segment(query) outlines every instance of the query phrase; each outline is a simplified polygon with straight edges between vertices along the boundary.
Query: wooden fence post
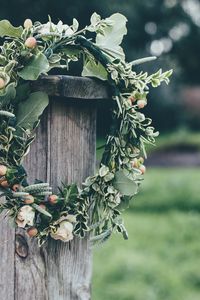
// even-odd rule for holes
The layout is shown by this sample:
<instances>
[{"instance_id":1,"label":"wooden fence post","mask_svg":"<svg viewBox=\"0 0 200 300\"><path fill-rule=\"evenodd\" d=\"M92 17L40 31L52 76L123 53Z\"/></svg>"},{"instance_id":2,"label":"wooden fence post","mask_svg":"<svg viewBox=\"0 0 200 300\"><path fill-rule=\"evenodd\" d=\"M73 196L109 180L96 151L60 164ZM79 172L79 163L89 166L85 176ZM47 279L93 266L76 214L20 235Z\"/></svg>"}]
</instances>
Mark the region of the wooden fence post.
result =
<instances>
[{"instance_id":1,"label":"wooden fence post","mask_svg":"<svg viewBox=\"0 0 200 300\"><path fill-rule=\"evenodd\" d=\"M37 137L24 163L29 175L29 182L33 182L35 178L50 182L55 190L61 181L69 183L74 182L80 183L89 175L94 173L95 161L96 117L95 99L104 99L108 97L107 88L100 82L87 78L64 76L49 76L41 79L33 85L33 90L46 90L50 96L50 105L42 117ZM0 299L4 300L86 300L90 299L91 271L91 251L88 237L82 240L76 239L69 243L64 243L51 240L45 247L38 248L37 243L27 237L24 231L11 229L1 217L0 226L0 263L1 267L0 278Z\"/></svg>"}]
</instances>

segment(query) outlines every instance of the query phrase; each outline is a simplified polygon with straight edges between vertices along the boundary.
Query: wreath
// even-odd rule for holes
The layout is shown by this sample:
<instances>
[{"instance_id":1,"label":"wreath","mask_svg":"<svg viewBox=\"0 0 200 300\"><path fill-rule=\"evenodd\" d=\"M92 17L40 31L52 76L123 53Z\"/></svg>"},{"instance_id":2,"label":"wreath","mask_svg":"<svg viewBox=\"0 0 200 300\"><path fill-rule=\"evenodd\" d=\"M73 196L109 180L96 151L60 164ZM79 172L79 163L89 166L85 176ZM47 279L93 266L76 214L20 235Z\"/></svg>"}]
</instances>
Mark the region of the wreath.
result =
<instances>
[{"instance_id":1,"label":"wreath","mask_svg":"<svg viewBox=\"0 0 200 300\"><path fill-rule=\"evenodd\" d=\"M49 17L49 22L45 24L38 22L33 23L30 19L25 20L24 27L15 27L7 20L0 21L0 37L5 39L0 49L0 185L1 197L5 197L0 206L0 212L6 211L12 220L14 225L25 229L30 237L37 237L40 246L50 237L56 240L69 241L75 236L82 238L89 232L93 243L101 243L108 239L113 232L120 232L126 240L128 235L121 217L122 211L128 206L129 202L137 192L145 171L144 161L146 157L145 144L154 144L158 134L151 125L152 120L148 118L140 111L146 106L149 86L158 87L162 81L168 83L172 71L163 72L160 70L150 76L145 72L135 73L134 66L154 59L154 57L140 59L126 64L123 50L120 46L123 36L127 33L126 26L127 19L122 15L117 13L103 20L98 14L94 13L91 17L91 23L83 29L79 29L79 23L75 18L71 26L65 25L60 21L55 25ZM112 93L112 125L106 141L105 150L97 174L88 177L80 187L75 184L68 185L64 184L58 188L58 192L53 191L48 183L37 180L32 185L27 182L27 174L22 164L35 137L35 130L39 124L40 117L49 102L47 94L39 91L31 92L31 83L54 68L63 68L68 69L70 63L80 59L83 63L82 76L96 77L107 82Z\"/></svg>"}]
</instances>

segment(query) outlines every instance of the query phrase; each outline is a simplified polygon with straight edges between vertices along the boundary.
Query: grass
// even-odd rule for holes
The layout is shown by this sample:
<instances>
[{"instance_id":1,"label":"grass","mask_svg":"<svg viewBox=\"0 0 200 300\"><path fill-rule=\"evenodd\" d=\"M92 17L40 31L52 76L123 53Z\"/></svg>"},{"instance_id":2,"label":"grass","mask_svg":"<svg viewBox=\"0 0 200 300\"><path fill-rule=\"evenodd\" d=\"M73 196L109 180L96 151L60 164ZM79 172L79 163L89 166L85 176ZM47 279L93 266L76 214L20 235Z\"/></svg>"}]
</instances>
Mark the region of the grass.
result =
<instances>
[{"instance_id":1,"label":"grass","mask_svg":"<svg viewBox=\"0 0 200 300\"><path fill-rule=\"evenodd\" d=\"M141 193L137 195L129 210L125 215L125 220L126 226L129 232L129 241L123 241L120 236L116 235L102 247L94 250L93 300L195 300L200 299L200 274L199 263L200 249L199 236L200 220L199 185L200 173L198 169L161 169L157 168L148 171L144 182L141 188Z\"/></svg>"}]
</instances>

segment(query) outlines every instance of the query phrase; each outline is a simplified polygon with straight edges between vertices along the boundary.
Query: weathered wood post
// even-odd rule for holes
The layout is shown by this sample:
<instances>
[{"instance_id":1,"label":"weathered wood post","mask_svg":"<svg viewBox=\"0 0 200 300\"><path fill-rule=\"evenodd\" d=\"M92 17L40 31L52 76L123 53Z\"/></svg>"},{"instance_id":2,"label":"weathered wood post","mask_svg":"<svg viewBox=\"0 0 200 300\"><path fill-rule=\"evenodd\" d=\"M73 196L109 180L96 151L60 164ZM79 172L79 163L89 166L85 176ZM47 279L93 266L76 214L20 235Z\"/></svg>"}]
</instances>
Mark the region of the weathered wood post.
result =
<instances>
[{"instance_id":1,"label":"weathered wood post","mask_svg":"<svg viewBox=\"0 0 200 300\"><path fill-rule=\"evenodd\" d=\"M64 76L49 76L41 79L34 85L33 90L46 90L51 97L50 105L42 117L37 137L24 163L29 175L29 182L33 182L35 178L50 182L55 190L62 181L68 183L75 182L80 183L89 175L94 173L95 161L96 117L95 99L104 99L108 97L107 88L97 81L87 78ZM51 240L45 247L39 248L36 242L27 238L26 234L21 230L11 229L1 217L0 228L0 300L74 300L78 299L85 300L90 299L91 267L91 251L88 237L83 240L76 239L68 244Z\"/></svg>"}]
</instances>

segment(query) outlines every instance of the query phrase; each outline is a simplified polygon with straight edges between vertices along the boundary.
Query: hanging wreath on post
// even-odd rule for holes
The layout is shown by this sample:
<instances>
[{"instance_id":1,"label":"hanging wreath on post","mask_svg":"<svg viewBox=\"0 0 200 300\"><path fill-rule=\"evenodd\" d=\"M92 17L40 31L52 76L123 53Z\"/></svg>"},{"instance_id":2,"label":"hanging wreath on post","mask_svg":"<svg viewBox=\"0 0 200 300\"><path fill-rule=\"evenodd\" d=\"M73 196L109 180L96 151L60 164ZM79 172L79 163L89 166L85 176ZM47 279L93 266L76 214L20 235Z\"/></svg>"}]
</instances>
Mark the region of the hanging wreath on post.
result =
<instances>
[{"instance_id":1,"label":"hanging wreath on post","mask_svg":"<svg viewBox=\"0 0 200 300\"><path fill-rule=\"evenodd\" d=\"M142 72L138 74L134 71L134 65L154 59L148 58L126 63L123 50L120 45L126 32L126 18L118 12L105 20L95 13L91 16L91 24L80 31L78 21L74 18L72 26L64 25L61 21L54 25L51 20L44 25L39 22L32 23L30 19L25 20L24 27L13 27L8 20L0 20L0 37L4 38L4 42L0 49L0 184L1 196L5 196L6 200L0 207L0 212L7 210L15 225L25 229L30 237L37 237L41 246L50 235L54 240L71 241L75 235L83 238L87 232L91 232L91 240L97 243L105 241L115 231L122 233L126 240L128 236L121 217L121 212L137 192L145 170L144 159L146 158L145 143L153 144L158 134L151 125L152 121L140 111L147 105L148 86L158 87L163 81L168 84L172 70L163 73L161 69L153 75ZM48 184L37 180L31 186L27 180L27 174L22 165L24 159L35 136L35 130L39 123L39 119L49 102L48 97L45 92L31 92L30 86L31 82L38 79L42 74L47 74L53 68L68 68L70 62L83 58L83 67L82 76L96 77L109 83L113 100L112 119L112 125L108 135L105 148L98 173L87 178L80 188L75 184L60 186L57 195ZM95 39L87 38L92 32Z\"/></svg>"}]
</instances>

